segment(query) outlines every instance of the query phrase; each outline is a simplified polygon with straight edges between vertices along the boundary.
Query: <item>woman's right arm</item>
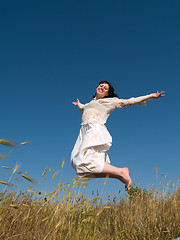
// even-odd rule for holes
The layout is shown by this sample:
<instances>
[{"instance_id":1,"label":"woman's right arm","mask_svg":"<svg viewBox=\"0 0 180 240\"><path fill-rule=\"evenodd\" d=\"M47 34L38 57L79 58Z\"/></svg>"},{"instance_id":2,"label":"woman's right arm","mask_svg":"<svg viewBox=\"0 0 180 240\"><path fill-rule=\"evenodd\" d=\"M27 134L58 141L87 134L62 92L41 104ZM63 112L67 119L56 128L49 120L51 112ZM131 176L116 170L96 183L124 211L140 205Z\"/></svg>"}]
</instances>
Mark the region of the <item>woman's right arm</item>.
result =
<instances>
[{"instance_id":1,"label":"woman's right arm","mask_svg":"<svg viewBox=\"0 0 180 240\"><path fill-rule=\"evenodd\" d=\"M76 102L72 102L72 104L74 104L76 106L80 103L78 98Z\"/></svg>"},{"instance_id":2,"label":"woman's right arm","mask_svg":"<svg viewBox=\"0 0 180 240\"><path fill-rule=\"evenodd\" d=\"M72 104L75 104L73 105L78 106L79 109L81 113L83 113L84 107L85 105L80 103L79 99L78 98L76 102L72 102Z\"/></svg>"}]
</instances>

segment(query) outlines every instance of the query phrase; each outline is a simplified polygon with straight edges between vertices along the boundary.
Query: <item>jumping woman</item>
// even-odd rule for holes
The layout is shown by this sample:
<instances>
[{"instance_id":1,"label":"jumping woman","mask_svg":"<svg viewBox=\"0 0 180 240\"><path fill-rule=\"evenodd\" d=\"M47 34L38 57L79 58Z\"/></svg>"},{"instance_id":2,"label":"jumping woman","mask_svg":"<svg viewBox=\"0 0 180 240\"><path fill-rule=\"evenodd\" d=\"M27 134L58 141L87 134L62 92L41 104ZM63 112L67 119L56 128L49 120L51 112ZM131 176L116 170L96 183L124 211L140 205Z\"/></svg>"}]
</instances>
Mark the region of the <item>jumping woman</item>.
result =
<instances>
[{"instance_id":1,"label":"jumping woman","mask_svg":"<svg viewBox=\"0 0 180 240\"><path fill-rule=\"evenodd\" d=\"M135 98L133 97L129 99L119 99L116 93L114 93L114 89L112 85L107 81L101 81L96 89L96 92L93 97L93 100L86 104L81 104L78 99L73 104L78 107L82 115L82 126L76 142L71 155L71 163L72 167L76 170L78 177L102 178L107 176L111 178L115 178L119 180L125 184L125 189L126 191L130 189L132 181L129 175L129 170L127 167L121 168L116 167L111 165L109 157L107 153L112 144L112 138L104 124L105 124L111 112L118 108L122 108L127 106L131 106L137 104L145 106L146 105L146 101L152 98L157 98L165 96L163 91L144 96L137 97Z\"/></svg>"}]
</instances>

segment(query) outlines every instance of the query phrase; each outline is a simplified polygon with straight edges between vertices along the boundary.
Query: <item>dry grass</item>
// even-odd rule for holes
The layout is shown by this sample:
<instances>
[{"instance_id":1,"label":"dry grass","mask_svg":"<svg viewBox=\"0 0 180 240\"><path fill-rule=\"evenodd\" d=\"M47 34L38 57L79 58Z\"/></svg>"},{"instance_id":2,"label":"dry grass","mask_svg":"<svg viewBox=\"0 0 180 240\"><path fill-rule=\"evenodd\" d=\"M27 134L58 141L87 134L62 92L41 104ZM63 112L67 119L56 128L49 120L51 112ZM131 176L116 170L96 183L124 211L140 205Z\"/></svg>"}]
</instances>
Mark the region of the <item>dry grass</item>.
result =
<instances>
[{"instance_id":1,"label":"dry grass","mask_svg":"<svg viewBox=\"0 0 180 240\"><path fill-rule=\"evenodd\" d=\"M117 202L109 199L106 204L101 203L101 197L95 196L90 200L84 195L77 194L79 187L87 187L88 179L81 180L75 179L70 183L59 183L52 193L41 195L43 194L33 191L31 187L25 192L15 192L11 186L12 176L16 175L29 181L32 182L31 178L21 172L17 172L18 166L13 169L6 168L7 171L12 171L12 175L7 183L0 180L0 184L5 184L5 190L0 196L0 240L30 240L34 239L39 240L92 240L96 239L109 240L117 240L122 239L127 240L131 240L135 239L140 240L150 240L167 239L171 240L180 237L180 220L179 216L180 208L180 191L178 183L176 187L174 183L171 190L168 182L165 189L153 189L145 191L134 186L124 199L120 198ZM47 170L44 170L41 176L43 179ZM56 172L51 179L55 178L59 172ZM8 143L1 140L2 143L8 145ZM65 165L63 159L62 167ZM106 186L107 177L104 182Z\"/></svg>"},{"instance_id":2,"label":"dry grass","mask_svg":"<svg viewBox=\"0 0 180 240\"><path fill-rule=\"evenodd\" d=\"M86 196L73 196L73 186L77 185L84 185L85 182L76 180L71 184L59 184L55 191L51 193L47 196L47 194L42 196L30 190L24 193L18 195L14 192L2 197L0 204L0 239L17 239L30 240L35 239L39 240L81 239L85 240L96 239L131 239L147 239L174 239L180 236L179 226L180 194L180 190L176 190L172 192L168 192L163 196L158 192L154 190L146 193L142 192L127 197L116 202L111 201L105 205L99 203L100 197L95 197L91 200L87 199ZM61 198L59 195L61 192Z\"/></svg>"}]
</instances>

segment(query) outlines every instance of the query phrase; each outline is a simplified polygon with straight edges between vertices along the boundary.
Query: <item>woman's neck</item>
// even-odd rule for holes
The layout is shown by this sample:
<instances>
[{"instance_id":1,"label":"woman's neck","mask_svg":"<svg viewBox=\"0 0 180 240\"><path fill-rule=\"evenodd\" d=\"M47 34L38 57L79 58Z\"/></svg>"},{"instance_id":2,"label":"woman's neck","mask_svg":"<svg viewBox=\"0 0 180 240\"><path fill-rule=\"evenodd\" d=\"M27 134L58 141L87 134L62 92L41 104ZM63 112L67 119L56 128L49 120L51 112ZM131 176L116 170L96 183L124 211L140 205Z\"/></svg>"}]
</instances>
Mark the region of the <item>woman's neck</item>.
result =
<instances>
[{"instance_id":1,"label":"woman's neck","mask_svg":"<svg viewBox=\"0 0 180 240\"><path fill-rule=\"evenodd\" d=\"M102 99L103 97L96 95L94 98L94 100Z\"/></svg>"}]
</instances>

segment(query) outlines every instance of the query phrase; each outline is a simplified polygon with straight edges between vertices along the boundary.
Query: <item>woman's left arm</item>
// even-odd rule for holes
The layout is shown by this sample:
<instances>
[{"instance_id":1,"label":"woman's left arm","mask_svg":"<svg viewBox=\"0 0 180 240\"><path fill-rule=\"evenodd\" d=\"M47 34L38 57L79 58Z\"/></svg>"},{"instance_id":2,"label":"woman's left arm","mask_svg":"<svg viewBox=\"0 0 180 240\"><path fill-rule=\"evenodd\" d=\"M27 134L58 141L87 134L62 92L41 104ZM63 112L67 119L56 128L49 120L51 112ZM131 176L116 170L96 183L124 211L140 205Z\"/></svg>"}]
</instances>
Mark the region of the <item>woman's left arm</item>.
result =
<instances>
[{"instance_id":1,"label":"woman's left arm","mask_svg":"<svg viewBox=\"0 0 180 240\"><path fill-rule=\"evenodd\" d=\"M116 109L117 108L122 108L128 106L132 106L136 104L144 106L146 106L146 101L151 99L152 98L157 98L165 96L164 93L164 91L161 91L160 94L157 90L157 93L153 93L148 95L137 97L133 97L129 99L117 99Z\"/></svg>"},{"instance_id":2,"label":"woman's left arm","mask_svg":"<svg viewBox=\"0 0 180 240\"><path fill-rule=\"evenodd\" d=\"M164 91L161 91L160 94L157 90L157 93L152 93L152 98L157 98L165 96Z\"/></svg>"}]
</instances>

